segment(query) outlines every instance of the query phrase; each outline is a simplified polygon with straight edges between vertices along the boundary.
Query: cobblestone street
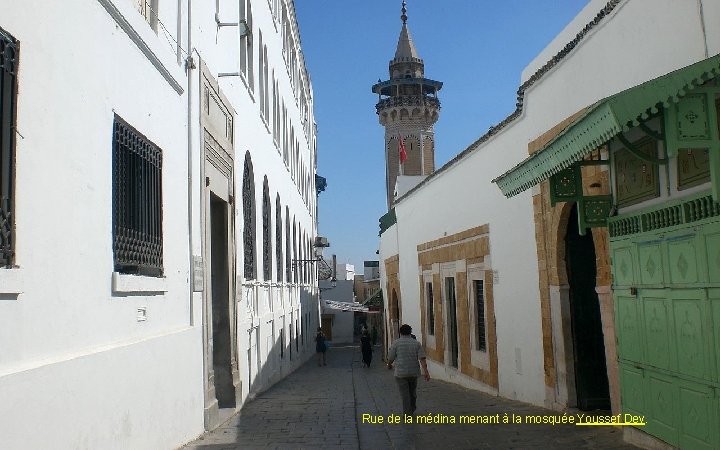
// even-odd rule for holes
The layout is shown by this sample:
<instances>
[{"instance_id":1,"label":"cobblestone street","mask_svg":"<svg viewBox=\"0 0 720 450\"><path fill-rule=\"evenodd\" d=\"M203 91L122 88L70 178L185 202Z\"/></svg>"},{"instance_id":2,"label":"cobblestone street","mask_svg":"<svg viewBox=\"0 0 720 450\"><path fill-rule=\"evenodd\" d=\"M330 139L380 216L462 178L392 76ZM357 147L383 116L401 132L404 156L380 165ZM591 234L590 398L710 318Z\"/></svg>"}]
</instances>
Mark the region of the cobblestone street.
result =
<instances>
[{"instance_id":1,"label":"cobblestone street","mask_svg":"<svg viewBox=\"0 0 720 450\"><path fill-rule=\"evenodd\" d=\"M634 447L622 443L622 429L614 427L581 427L573 425L543 425L417 424L413 425L391 424L362 424L362 413L385 417L400 410L400 400L392 374L381 362L378 351L370 369L363 368L358 347L334 347L328 352L328 367L318 367L314 359L248 404L241 413L234 416L217 429L184 447L188 450L258 449L270 448L341 449L525 449L532 448L555 449L629 449ZM447 416L508 414L531 415L554 414L549 410L491 396L437 380L419 380L417 415L442 414Z\"/></svg>"}]
</instances>

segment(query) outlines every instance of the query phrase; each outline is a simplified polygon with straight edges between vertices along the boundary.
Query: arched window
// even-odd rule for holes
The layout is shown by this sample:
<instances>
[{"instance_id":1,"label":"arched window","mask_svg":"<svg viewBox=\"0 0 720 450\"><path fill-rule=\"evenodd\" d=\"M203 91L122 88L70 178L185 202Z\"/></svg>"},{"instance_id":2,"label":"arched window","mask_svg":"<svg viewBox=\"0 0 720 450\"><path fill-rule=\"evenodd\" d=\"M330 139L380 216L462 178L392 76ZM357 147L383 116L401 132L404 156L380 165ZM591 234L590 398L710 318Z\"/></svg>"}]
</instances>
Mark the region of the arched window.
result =
<instances>
[{"instance_id":1,"label":"arched window","mask_svg":"<svg viewBox=\"0 0 720 450\"><path fill-rule=\"evenodd\" d=\"M290 217L289 213L289 209L286 205L286 211L285 218L286 216L285 227L286 251L286 266L285 264L286 275L285 279L287 283L292 283L292 264L291 257L292 253L291 250Z\"/></svg>"},{"instance_id":2,"label":"arched window","mask_svg":"<svg viewBox=\"0 0 720 450\"><path fill-rule=\"evenodd\" d=\"M276 237L276 275L278 283L283 281L283 262L282 219L282 212L280 199L279 194L276 197L276 225L275 229Z\"/></svg>"},{"instance_id":3,"label":"arched window","mask_svg":"<svg viewBox=\"0 0 720 450\"><path fill-rule=\"evenodd\" d=\"M293 260L297 261L298 257L297 244L297 225L294 217L293 219L293 240L292 238L293 244ZM296 263L296 269L293 274L293 280L296 284L299 281L298 272L301 266Z\"/></svg>"},{"instance_id":4,"label":"arched window","mask_svg":"<svg viewBox=\"0 0 720 450\"><path fill-rule=\"evenodd\" d=\"M254 178L252 163L249 152L247 152L245 158L243 176L242 194L243 198L243 238L244 260L244 276L246 280L256 279L255 246L255 201Z\"/></svg>"},{"instance_id":5,"label":"arched window","mask_svg":"<svg viewBox=\"0 0 720 450\"><path fill-rule=\"evenodd\" d=\"M271 207L267 177L265 175L263 185L262 221L263 245L263 279L267 281L271 280L272 272L272 253L271 230Z\"/></svg>"}]
</instances>

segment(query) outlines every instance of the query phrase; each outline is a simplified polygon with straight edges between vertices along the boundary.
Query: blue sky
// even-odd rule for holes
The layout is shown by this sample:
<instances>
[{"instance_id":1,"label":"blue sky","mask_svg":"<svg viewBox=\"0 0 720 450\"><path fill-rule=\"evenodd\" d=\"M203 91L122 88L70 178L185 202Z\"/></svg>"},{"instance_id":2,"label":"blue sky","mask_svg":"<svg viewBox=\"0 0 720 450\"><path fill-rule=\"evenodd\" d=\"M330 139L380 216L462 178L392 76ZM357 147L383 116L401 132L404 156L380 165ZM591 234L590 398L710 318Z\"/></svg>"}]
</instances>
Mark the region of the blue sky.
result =
<instances>
[{"instance_id":1,"label":"blue sky","mask_svg":"<svg viewBox=\"0 0 720 450\"><path fill-rule=\"evenodd\" d=\"M385 196L384 130L378 122L375 112L376 95L371 92L371 86L379 79L388 80L388 62L394 55L401 27L401 0L323 1L299 0L295 3L305 61L313 83L315 116L318 127L318 173L328 180L327 190L319 196L319 234L328 237L331 246L324 255L336 254L339 262L355 263L356 271L361 273L363 261L377 259L379 219L387 210ZM419 55L425 61L425 77L445 83L439 94L442 107L439 122L435 125L436 169L472 143L513 111L522 70L574 17L589 0L407 0L409 29Z\"/></svg>"}]
</instances>

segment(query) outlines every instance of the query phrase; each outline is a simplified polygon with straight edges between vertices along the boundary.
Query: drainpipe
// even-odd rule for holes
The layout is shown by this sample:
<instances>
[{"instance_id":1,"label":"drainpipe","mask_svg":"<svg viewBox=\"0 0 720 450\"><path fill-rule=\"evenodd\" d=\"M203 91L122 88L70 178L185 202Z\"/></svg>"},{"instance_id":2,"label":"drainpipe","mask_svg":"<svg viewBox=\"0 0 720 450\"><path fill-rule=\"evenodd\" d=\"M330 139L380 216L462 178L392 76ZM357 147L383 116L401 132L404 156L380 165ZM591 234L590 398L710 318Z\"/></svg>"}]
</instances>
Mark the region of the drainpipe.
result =
<instances>
[{"instance_id":1,"label":"drainpipe","mask_svg":"<svg viewBox=\"0 0 720 450\"><path fill-rule=\"evenodd\" d=\"M189 277L190 278L189 295L190 326L194 326L194 311L193 307L194 301L194 277L193 218L193 151L192 115L193 109L193 84L192 69L196 68L192 55L193 51L192 42L192 11L191 0L186 0L187 4L187 44L188 52L185 64L188 85L187 86L187 135L188 143L187 147L188 189L187 193L188 209L188 222ZM179 6L183 0L178 0Z\"/></svg>"}]
</instances>

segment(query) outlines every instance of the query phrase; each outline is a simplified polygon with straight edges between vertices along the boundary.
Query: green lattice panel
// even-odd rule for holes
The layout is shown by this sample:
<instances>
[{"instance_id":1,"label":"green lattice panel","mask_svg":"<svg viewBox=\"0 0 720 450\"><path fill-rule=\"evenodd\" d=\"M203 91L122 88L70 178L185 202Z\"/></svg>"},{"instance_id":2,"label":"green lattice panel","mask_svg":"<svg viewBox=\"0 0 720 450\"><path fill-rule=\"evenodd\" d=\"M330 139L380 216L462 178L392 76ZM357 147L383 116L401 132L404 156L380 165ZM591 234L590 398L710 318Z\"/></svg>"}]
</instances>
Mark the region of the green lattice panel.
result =
<instances>
[{"instance_id":1,"label":"green lattice panel","mask_svg":"<svg viewBox=\"0 0 720 450\"><path fill-rule=\"evenodd\" d=\"M671 368L671 359L669 350L671 349L671 332L666 305L666 300L662 298L643 297L642 301L644 320L644 333L646 337L646 355L645 362L648 364L658 368L667 369Z\"/></svg>"},{"instance_id":2,"label":"green lattice panel","mask_svg":"<svg viewBox=\"0 0 720 450\"><path fill-rule=\"evenodd\" d=\"M695 247L695 241L693 237L685 239L679 239L668 242L669 267L671 282L675 284L686 284L698 282L699 280L697 269L697 261Z\"/></svg>"},{"instance_id":3,"label":"green lattice panel","mask_svg":"<svg viewBox=\"0 0 720 450\"><path fill-rule=\"evenodd\" d=\"M662 255L660 244L650 244L640 245L638 250L640 261L639 266L641 283L647 285L660 284L664 283Z\"/></svg>"},{"instance_id":4,"label":"green lattice panel","mask_svg":"<svg viewBox=\"0 0 720 450\"><path fill-rule=\"evenodd\" d=\"M648 432L673 445L677 445L678 441L678 427L680 422L677 397L678 393L678 388L673 383L673 379L654 373L648 373L646 380L646 391L647 395L646 400L647 408L645 416L647 425L644 427L644 431Z\"/></svg>"},{"instance_id":5,"label":"green lattice panel","mask_svg":"<svg viewBox=\"0 0 720 450\"><path fill-rule=\"evenodd\" d=\"M705 239L705 249L707 261L708 275L709 282L720 283L720 232L718 233L706 234Z\"/></svg>"},{"instance_id":6,"label":"green lattice panel","mask_svg":"<svg viewBox=\"0 0 720 450\"><path fill-rule=\"evenodd\" d=\"M712 323L714 339L713 353L712 351L709 357L714 358L715 372L711 378L716 382L720 381L720 289L708 289L709 308L712 319Z\"/></svg>"},{"instance_id":7,"label":"green lattice panel","mask_svg":"<svg viewBox=\"0 0 720 450\"><path fill-rule=\"evenodd\" d=\"M698 297L698 290L672 292L672 302L678 371L683 374L690 376L710 380L708 359L709 355L705 337L707 332L703 317L703 299Z\"/></svg>"},{"instance_id":8,"label":"green lattice panel","mask_svg":"<svg viewBox=\"0 0 720 450\"><path fill-rule=\"evenodd\" d=\"M680 422L679 447L685 450L708 450L720 448L720 441L718 437L718 430L720 430L720 423L718 423L718 400L714 395L714 391L711 387L681 380L679 384Z\"/></svg>"},{"instance_id":9,"label":"green lattice panel","mask_svg":"<svg viewBox=\"0 0 720 450\"><path fill-rule=\"evenodd\" d=\"M638 300L633 296L616 293L616 315L618 334L618 354L621 359L638 362L643 360L642 353L641 330L641 321L639 315Z\"/></svg>"},{"instance_id":10,"label":"green lattice panel","mask_svg":"<svg viewBox=\"0 0 720 450\"><path fill-rule=\"evenodd\" d=\"M631 247L623 247L619 248L615 248L612 255L612 267L614 286L631 286L635 284L635 280L634 276L635 268L634 260Z\"/></svg>"}]
</instances>

